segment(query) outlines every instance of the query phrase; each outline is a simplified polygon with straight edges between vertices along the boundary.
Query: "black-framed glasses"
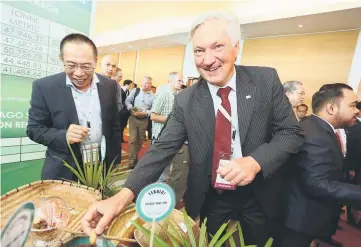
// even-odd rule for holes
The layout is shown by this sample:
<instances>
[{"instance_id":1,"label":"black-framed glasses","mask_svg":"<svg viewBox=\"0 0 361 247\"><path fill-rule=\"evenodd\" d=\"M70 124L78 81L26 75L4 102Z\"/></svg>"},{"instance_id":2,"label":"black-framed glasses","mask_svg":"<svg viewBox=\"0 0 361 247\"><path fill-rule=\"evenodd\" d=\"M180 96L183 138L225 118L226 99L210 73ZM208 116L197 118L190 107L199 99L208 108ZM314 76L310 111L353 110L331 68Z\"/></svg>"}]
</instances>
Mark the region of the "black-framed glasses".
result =
<instances>
[{"instance_id":1,"label":"black-framed glasses","mask_svg":"<svg viewBox=\"0 0 361 247\"><path fill-rule=\"evenodd\" d=\"M81 64L69 63L65 63L64 66L67 70L72 71L74 71L78 69L79 67L82 71L87 72L92 72L95 68L94 69L93 65L87 64Z\"/></svg>"}]
</instances>

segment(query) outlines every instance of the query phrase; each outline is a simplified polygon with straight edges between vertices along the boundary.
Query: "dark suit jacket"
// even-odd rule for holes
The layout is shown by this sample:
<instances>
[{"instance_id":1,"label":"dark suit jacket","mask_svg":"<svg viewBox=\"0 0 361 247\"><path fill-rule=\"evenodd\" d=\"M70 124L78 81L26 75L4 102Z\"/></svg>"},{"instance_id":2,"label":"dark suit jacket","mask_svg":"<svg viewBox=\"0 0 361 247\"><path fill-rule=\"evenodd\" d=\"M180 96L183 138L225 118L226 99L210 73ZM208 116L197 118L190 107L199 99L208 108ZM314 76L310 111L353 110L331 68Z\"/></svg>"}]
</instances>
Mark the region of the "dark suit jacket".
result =
<instances>
[{"instance_id":1,"label":"dark suit jacket","mask_svg":"<svg viewBox=\"0 0 361 247\"><path fill-rule=\"evenodd\" d=\"M262 166L262 172L258 174L254 182L254 192L264 211L270 216L278 215L279 191L281 183L276 172L290 156L298 151L303 141L303 132L298 123L288 100L285 95L276 71L272 68L258 67L236 66L237 105L240 135L243 156L251 156ZM176 95L173 109L160 135L137 165L124 185L137 194L148 184L156 181L184 142L188 139L190 158L190 165L187 188L184 198L185 205L190 216L197 217L210 187L211 181L213 152L214 146L215 115L213 101L207 83L203 78L200 81ZM250 94L251 98L245 97Z\"/></svg>"},{"instance_id":2,"label":"dark suit jacket","mask_svg":"<svg viewBox=\"0 0 361 247\"><path fill-rule=\"evenodd\" d=\"M359 170L361 169L361 121L357 120L357 124L353 126L346 129L347 133L347 153L345 161L346 166L348 169Z\"/></svg>"},{"instance_id":3,"label":"dark suit jacket","mask_svg":"<svg viewBox=\"0 0 361 247\"><path fill-rule=\"evenodd\" d=\"M60 73L37 80L33 84L32 95L30 104L28 125L27 126L27 134L30 139L37 143L42 144L48 147L41 176L42 179L72 179L73 175L70 170L63 165L62 161L55 157L58 157L68 162L74 167L76 167L71 156L66 140L66 133L70 124L79 124L78 118L70 86L66 86L66 73ZM107 150L106 155L106 161L108 165L112 162L115 157L118 156L115 165L119 164L121 156L119 120L116 99L116 86L114 82L101 75L97 74L100 82L97 84L102 116L102 130L105 137ZM79 161L81 160L80 145L75 143L72 147Z\"/></svg>"},{"instance_id":4,"label":"dark suit jacket","mask_svg":"<svg viewBox=\"0 0 361 247\"><path fill-rule=\"evenodd\" d=\"M286 204L284 206L285 225L293 230L307 234L313 237L319 237L327 238L334 234L339 219L341 207L339 203L347 204L351 204L358 208L361 208L361 188L357 186L349 184L343 182L343 157L333 130L328 123L316 116L311 116L300 123L305 132L305 142L298 154L291 158L289 162L292 167L292 173L287 184Z\"/></svg>"}]
</instances>

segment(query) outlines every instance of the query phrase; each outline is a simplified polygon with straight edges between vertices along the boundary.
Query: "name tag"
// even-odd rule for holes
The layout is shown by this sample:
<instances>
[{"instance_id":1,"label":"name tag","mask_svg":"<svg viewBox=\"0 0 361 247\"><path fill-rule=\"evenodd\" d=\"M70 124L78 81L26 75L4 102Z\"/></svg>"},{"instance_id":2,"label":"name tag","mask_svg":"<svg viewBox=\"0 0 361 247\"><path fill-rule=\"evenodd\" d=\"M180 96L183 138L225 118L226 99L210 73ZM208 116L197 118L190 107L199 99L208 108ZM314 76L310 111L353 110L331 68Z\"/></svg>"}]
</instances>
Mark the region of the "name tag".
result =
<instances>
[{"instance_id":1,"label":"name tag","mask_svg":"<svg viewBox=\"0 0 361 247\"><path fill-rule=\"evenodd\" d=\"M231 182L226 180L219 175L221 174L217 174L215 185L214 187L217 189L224 190L234 190L236 189L236 185L231 185ZM225 166L231 161L229 160L221 159L219 163L218 168L220 168Z\"/></svg>"}]
</instances>

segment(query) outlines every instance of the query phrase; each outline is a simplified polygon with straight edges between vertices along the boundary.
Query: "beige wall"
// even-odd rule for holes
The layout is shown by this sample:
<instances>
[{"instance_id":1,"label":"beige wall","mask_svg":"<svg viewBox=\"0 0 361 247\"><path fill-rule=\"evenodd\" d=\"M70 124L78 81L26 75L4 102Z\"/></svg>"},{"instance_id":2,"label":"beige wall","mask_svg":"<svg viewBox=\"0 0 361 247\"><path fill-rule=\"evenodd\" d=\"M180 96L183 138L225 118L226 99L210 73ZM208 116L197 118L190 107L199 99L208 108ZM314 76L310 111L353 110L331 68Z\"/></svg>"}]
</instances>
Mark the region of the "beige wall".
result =
<instances>
[{"instance_id":1,"label":"beige wall","mask_svg":"<svg viewBox=\"0 0 361 247\"><path fill-rule=\"evenodd\" d=\"M289 80L300 80L305 85L306 93L305 103L310 106L312 96L323 84L339 82L347 83L347 80L355 49L358 35L358 31L339 32L297 36L292 36L247 40L244 43L241 65L267 66L276 68L282 82Z\"/></svg>"},{"instance_id":2,"label":"beige wall","mask_svg":"<svg viewBox=\"0 0 361 247\"><path fill-rule=\"evenodd\" d=\"M135 69L136 67L137 51L131 51L127 52L121 52L120 55L119 62L119 66L122 70L123 74L123 80L129 79L133 81L134 81Z\"/></svg>"},{"instance_id":3,"label":"beige wall","mask_svg":"<svg viewBox=\"0 0 361 247\"><path fill-rule=\"evenodd\" d=\"M168 78L168 74L173 71L182 71L183 63L184 58L185 46L176 46L172 47L168 47L155 49L143 50L139 50L137 69L135 81L137 84L141 84L143 76L151 76L153 79L153 85L157 87L167 82Z\"/></svg>"},{"instance_id":4,"label":"beige wall","mask_svg":"<svg viewBox=\"0 0 361 247\"><path fill-rule=\"evenodd\" d=\"M146 22L150 20L154 21L156 20L177 17L198 15L201 13L211 10L219 9L227 7L232 9L232 7L236 3L224 1L171 1L148 1L150 2L142 1L97 1L94 22L92 29L94 35L104 32L118 30L128 26Z\"/></svg>"}]
</instances>

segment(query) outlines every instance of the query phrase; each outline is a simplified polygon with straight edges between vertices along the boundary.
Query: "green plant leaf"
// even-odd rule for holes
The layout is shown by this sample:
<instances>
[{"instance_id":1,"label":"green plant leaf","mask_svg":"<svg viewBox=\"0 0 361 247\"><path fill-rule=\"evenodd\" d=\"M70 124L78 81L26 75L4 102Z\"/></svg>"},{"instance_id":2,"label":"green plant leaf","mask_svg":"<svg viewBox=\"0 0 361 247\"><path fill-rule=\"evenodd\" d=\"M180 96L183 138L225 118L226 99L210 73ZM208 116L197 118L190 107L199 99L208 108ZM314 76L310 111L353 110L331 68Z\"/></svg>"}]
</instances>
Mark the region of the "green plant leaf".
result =
<instances>
[{"instance_id":1,"label":"green plant leaf","mask_svg":"<svg viewBox=\"0 0 361 247\"><path fill-rule=\"evenodd\" d=\"M85 177L83 173L79 163L74 153L70 144L69 143L68 141L67 144L67 145L71 153L73 159L78 170L82 177L82 178L86 178Z\"/></svg>"},{"instance_id":2,"label":"green plant leaf","mask_svg":"<svg viewBox=\"0 0 361 247\"><path fill-rule=\"evenodd\" d=\"M181 210L183 211L184 219L187 229L187 231L191 245L193 247L197 247L196 241L195 238L193 231L193 228L189 218L188 214L187 214L185 209Z\"/></svg>"},{"instance_id":3,"label":"green plant leaf","mask_svg":"<svg viewBox=\"0 0 361 247\"><path fill-rule=\"evenodd\" d=\"M102 174L102 169L103 169L102 165L100 165L97 170L95 174L97 186L98 188L99 186L102 182L102 176L101 178Z\"/></svg>"},{"instance_id":4,"label":"green plant leaf","mask_svg":"<svg viewBox=\"0 0 361 247\"><path fill-rule=\"evenodd\" d=\"M92 179L92 165L86 164L85 163L86 176L87 182L91 185L89 186L94 187Z\"/></svg>"},{"instance_id":5,"label":"green plant leaf","mask_svg":"<svg viewBox=\"0 0 361 247\"><path fill-rule=\"evenodd\" d=\"M237 229L232 229L234 230L228 230L227 233L222 236L217 242L214 246L216 247L220 247L231 237L234 232L236 232Z\"/></svg>"},{"instance_id":6,"label":"green plant leaf","mask_svg":"<svg viewBox=\"0 0 361 247\"><path fill-rule=\"evenodd\" d=\"M221 235L223 233L229 222L223 224L222 225L215 234L211 241L209 245L209 247L213 247L216 243Z\"/></svg>"},{"instance_id":7,"label":"green plant leaf","mask_svg":"<svg viewBox=\"0 0 361 247\"><path fill-rule=\"evenodd\" d=\"M153 241L154 246L159 247L171 247L163 240L155 234L154 235L154 243ZM144 234L148 236L149 238L151 235L151 231L147 229L141 225L137 222L135 221L131 221L134 226Z\"/></svg>"},{"instance_id":8,"label":"green plant leaf","mask_svg":"<svg viewBox=\"0 0 361 247\"><path fill-rule=\"evenodd\" d=\"M201 226L200 232L199 241L198 243L199 247L201 247L205 246L206 242L206 234L207 234L206 230L206 226L207 218L205 218Z\"/></svg>"},{"instance_id":9,"label":"green plant leaf","mask_svg":"<svg viewBox=\"0 0 361 247\"><path fill-rule=\"evenodd\" d=\"M97 187L98 188L100 180L100 177L98 177L98 170L100 165L99 162L99 153L97 150L95 157L95 161L93 173L93 181L95 185L95 187Z\"/></svg>"},{"instance_id":10,"label":"green plant leaf","mask_svg":"<svg viewBox=\"0 0 361 247\"><path fill-rule=\"evenodd\" d=\"M180 246L172 235L173 234L171 234L167 232L168 233L166 233L169 239L171 240L173 247L180 247Z\"/></svg>"},{"instance_id":11,"label":"green plant leaf","mask_svg":"<svg viewBox=\"0 0 361 247\"><path fill-rule=\"evenodd\" d=\"M233 235L229 237L229 241L230 247L237 247L235 241L233 237Z\"/></svg>"},{"instance_id":12,"label":"green plant leaf","mask_svg":"<svg viewBox=\"0 0 361 247\"><path fill-rule=\"evenodd\" d=\"M180 242L181 242L182 246L187 247L190 245L188 244L186 239L184 238L182 234L179 233L178 229L175 228L173 224L177 224L175 222L171 221L170 222L167 218L165 221L165 223L169 225L168 226L176 235L177 236L173 236Z\"/></svg>"},{"instance_id":13,"label":"green plant leaf","mask_svg":"<svg viewBox=\"0 0 361 247\"><path fill-rule=\"evenodd\" d=\"M266 244L265 243L265 247L271 247L273 243L274 239L273 241L273 238L269 238Z\"/></svg>"},{"instance_id":14,"label":"green plant leaf","mask_svg":"<svg viewBox=\"0 0 361 247\"><path fill-rule=\"evenodd\" d=\"M239 247L245 247L244 237L243 233L242 228L239 222L237 223L238 231L238 232L240 243L241 246Z\"/></svg>"},{"instance_id":15,"label":"green plant leaf","mask_svg":"<svg viewBox=\"0 0 361 247\"><path fill-rule=\"evenodd\" d=\"M77 170L72 167L65 161L59 157L56 156L54 157L60 159L63 163L63 165L67 167L70 171L74 173L74 174L82 183L86 185L86 183L85 179L82 174L80 174Z\"/></svg>"}]
</instances>

